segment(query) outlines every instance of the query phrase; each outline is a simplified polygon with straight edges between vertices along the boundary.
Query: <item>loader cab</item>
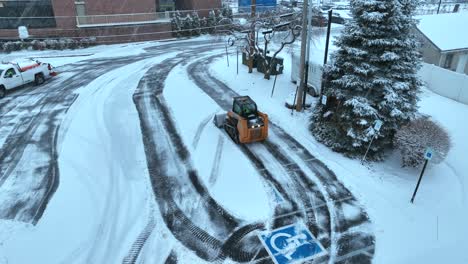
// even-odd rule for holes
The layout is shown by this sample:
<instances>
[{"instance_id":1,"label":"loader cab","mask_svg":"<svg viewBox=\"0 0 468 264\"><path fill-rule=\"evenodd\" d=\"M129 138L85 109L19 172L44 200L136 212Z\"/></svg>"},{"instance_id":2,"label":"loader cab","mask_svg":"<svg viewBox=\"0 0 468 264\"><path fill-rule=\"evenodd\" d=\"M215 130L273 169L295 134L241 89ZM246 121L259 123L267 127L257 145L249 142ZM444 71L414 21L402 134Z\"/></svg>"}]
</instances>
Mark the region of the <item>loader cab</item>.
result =
<instances>
[{"instance_id":1,"label":"loader cab","mask_svg":"<svg viewBox=\"0 0 468 264\"><path fill-rule=\"evenodd\" d=\"M233 107L232 111L242 117L250 120L258 117L258 112L256 103L248 96L242 96L240 97L236 97L234 98Z\"/></svg>"}]
</instances>

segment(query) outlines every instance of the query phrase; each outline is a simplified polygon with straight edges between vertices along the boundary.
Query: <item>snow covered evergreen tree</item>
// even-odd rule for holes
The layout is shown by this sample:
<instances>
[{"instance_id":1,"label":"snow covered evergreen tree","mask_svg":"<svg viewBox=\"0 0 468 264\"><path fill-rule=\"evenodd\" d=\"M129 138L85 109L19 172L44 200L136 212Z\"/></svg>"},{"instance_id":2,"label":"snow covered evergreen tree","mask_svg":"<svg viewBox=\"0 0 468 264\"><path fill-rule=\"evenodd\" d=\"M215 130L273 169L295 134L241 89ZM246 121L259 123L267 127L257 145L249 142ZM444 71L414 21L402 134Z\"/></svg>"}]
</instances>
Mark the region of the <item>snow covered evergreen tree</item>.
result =
<instances>
[{"instance_id":1,"label":"snow covered evergreen tree","mask_svg":"<svg viewBox=\"0 0 468 264\"><path fill-rule=\"evenodd\" d=\"M187 14L185 18L182 21L182 28L183 32L182 33L183 36L190 36L192 35L193 27L194 29L193 22L193 18L189 15L191 14Z\"/></svg>"},{"instance_id":2,"label":"snow covered evergreen tree","mask_svg":"<svg viewBox=\"0 0 468 264\"><path fill-rule=\"evenodd\" d=\"M205 34L208 33L208 29L207 28L208 24L207 19L206 17L202 17L200 20L201 32L201 34Z\"/></svg>"},{"instance_id":3,"label":"snow covered evergreen tree","mask_svg":"<svg viewBox=\"0 0 468 264\"><path fill-rule=\"evenodd\" d=\"M176 37L181 37L183 32L181 32L182 28L181 15L179 11L176 11L176 12L172 14L171 23L172 29L175 33Z\"/></svg>"},{"instance_id":4,"label":"snow covered evergreen tree","mask_svg":"<svg viewBox=\"0 0 468 264\"><path fill-rule=\"evenodd\" d=\"M368 156L375 159L381 158L383 150L391 145L396 130L414 118L417 108L418 94L421 84L417 76L417 72L420 66L420 57L416 40L411 33L411 29L416 23L412 16L416 6L416 0L351 0L351 11L354 19L345 26L341 35L335 43L340 49L331 57L333 62L324 68L323 85L323 94L329 98L326 106L319 104L314 110L312 117L311 130L316 138L334 150L350 156L362 156L371 140L375 136L373 143ZM378 119L384 122L380 131L376 131L373 127Z\"/></svg>"},{"instance_id":5,"label":"snow covered evergreen tree","mask_svg":"<svg viewBox=\"0 0 468 264\"><path fill-rule=\"evenodd\" d=\"M210 10L207 20L207 29L208 33L213 33L215 31L215 27L217 24L217 20L215 12L212 10Z\"/></svg>"},{"instance_id":6,"label":"snow covered evergreen tree","mask_svg":"<svg viewBox=\"0 0 468 264\"><path fill-rule=\"evenodd\" d=\"M201 21L197 12L193 12L192 15L192 19L193 23L192 24L193 28L192 35L197 36L201 35Z\"/></svg>"}]
</instances>

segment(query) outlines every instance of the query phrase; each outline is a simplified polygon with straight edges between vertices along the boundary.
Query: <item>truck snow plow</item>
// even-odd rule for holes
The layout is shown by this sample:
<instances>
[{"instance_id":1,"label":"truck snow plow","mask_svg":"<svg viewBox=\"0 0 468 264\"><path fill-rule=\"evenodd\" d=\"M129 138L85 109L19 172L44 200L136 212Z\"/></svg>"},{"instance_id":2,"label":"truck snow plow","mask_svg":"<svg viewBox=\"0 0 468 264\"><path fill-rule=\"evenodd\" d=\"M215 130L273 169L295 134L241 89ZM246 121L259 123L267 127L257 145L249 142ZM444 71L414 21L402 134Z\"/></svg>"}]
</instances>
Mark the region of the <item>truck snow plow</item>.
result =
<instances>
[{"instance_id":1,"label":"truck snow plow","mask_svg":"<svg viewBox=\"0 0 468 264\"><path fill-rule=\"evenodd\" d=\"M240 144L256 142L265 140L268 136L268 115L259 111L258 111L256 103L248 96L242 96L238 97L234 97L233 102L232 110L227 113L219 114L215 115L213 121L218 128L223 128L235 143Z\"/></svg>"}]
</instances>

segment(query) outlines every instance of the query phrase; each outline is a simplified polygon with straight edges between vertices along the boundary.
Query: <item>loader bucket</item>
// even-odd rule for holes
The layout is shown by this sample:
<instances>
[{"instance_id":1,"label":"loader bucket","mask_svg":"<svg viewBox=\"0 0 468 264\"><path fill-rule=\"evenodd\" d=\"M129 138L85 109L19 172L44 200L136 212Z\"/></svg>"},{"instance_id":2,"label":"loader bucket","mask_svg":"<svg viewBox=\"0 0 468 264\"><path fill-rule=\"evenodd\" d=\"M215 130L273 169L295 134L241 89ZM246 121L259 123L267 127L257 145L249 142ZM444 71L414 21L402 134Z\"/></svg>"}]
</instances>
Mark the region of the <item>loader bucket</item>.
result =
<instances>
[{"instance_id":1,"label":"loader bucket","mask_svg":"<svg viewBox=\"0 0 468 264\"><path fill-rule=\"evenodd\" d=\"M226 117L227 116L224 112L223 114L216 114L214 117L213 122L215 126L219 128L223 128L223 127L225 123Z\"/></svg>"}]
</instances>

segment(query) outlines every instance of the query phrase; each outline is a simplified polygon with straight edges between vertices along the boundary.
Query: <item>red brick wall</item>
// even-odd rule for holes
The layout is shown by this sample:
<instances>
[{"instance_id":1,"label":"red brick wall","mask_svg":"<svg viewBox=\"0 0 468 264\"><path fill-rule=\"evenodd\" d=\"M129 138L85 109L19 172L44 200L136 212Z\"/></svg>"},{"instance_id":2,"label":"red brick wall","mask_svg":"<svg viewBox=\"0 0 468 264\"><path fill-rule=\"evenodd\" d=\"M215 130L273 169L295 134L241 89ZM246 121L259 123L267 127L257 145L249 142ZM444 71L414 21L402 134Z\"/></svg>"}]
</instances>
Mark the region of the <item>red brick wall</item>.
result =
<instances>
[{"instance_id":1,"label":"red brick wall","mask_svg":"<svg viewBox=\"0 0 468 264\"><path fill-rule=\"evenodd\" d=\"M52 0L52 4L54 9L54 13L56 17L57 28L66 29L75 29L76 27L76 13L74 0Z\"/></svg>"},{"instance_id":2,"label":"red brick wall","mask_svg":"<svg viewBox=\"0 0 468 264\"><path fill-rule=\"evenodd\" d=\"M221 6L221 0L202 0L204 1L196 0L191 0L192 2L193 9L199 10L202 9L213 9L220 8Z\"/></svg>"},{"instance_id":3,"label":"red brick wall","mask_svg":"<svg viewBox=\"0 0 468 264\"><path fill-rule=\"evenodd\" d=\"M156 0L92 0L90 1L85 1L87 15L119 14L144 13L149 13L156 12Z\"/></svg>"},{"instance_id":4,"label":"red brick wall","mask_svg":"<svg viewBox=\"0 0 468 264\"><path fill-rule=\"evenodd\" d=\"M39 38L82 37L98 36L97 40L102 43L115 42L139 41L170 38L173 35L164 31L171 31L171 24L157 24L135 25L106 27L84 28L77 28L75 4L75 0L51 0L54 8L54 13L56 17L57 28L52 29L29 29L30 37ZM156 0L90 0L85 2L87 15L115 14L136 13L150 13L156 11ZM221 0L177 0L176 3L179 8L192 10L197 9L208 9L200 12L200 15L206 16L210 9L221 8ZM0 30L0 38L18 39L18 33L16 29L12 30ZM101 37L111 35L131 35L134 34L139 34L131 36L123 36Z\"/></svg>"},{"instance_id":5,"label":"red brick wall","mask_svg":"<svg viewBox=\"0 0 468 264\"><path fill-rule=\"evenodd\" d=\"M209 10L214 9L220 8L222 6L221 4L221 0L181 0L177 1L177 7L181 9L190 10L202 10L198 13L203 16L207 16L209 12Z\"/></svg>"}]
</instances>

